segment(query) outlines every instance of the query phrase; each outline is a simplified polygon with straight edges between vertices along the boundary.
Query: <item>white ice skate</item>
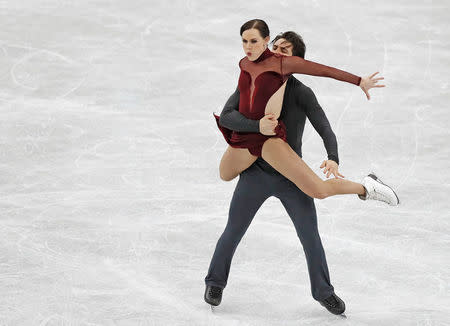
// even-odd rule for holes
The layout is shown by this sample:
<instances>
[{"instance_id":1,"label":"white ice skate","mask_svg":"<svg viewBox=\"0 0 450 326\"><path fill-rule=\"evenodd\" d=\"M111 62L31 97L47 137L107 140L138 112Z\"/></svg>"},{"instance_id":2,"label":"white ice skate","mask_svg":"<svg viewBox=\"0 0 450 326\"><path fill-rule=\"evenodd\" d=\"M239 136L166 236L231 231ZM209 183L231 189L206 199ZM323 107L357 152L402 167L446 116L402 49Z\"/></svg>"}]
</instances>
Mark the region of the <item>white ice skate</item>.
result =
<instances>
[{"instance_id":1,"label":"white ice skate","mask_svg":"<svg viewBox=\"0 0 450 326\"><path fill-rule=\"evenodd\" d=\"M369 175L363 178L362 183L366 190L366 196L358 195L359 198L363 200L377 200L385 202L392 206L396 206L400 203L399 199L397 195L392 188L382 182L377 176L373 174L369 174Z\"/></svg>"}]
</instances>

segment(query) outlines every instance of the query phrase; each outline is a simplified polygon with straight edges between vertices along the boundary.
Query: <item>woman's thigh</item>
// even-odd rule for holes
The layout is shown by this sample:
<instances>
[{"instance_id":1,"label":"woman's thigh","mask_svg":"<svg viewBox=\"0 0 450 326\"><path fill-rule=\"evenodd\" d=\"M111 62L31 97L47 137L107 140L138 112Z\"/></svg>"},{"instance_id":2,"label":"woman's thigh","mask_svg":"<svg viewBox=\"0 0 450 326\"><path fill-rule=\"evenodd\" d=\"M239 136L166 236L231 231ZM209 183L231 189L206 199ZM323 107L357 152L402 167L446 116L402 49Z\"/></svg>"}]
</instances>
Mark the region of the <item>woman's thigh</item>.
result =
<instances>
[{"instance_id":1,"label":"woman's thigh","mask_svg":"<svg viewBox=\"0 0 450 326\"><path fill-rule=\"evenodd\" d=\"M279 138L274 137L269 139L263 144L262 153L263 159L284 176L290 180L305 193L312 197L317 198L320 193L324 191L324 182L303 160L286 142Z\"/></svg>"},{"instance_id":2,"label":"woman's thigh","mask_svg":"<svg viewBox=\"0 0 450 326\"><path fill-rule=\"evenodd\" d=\"M249 150L245 148L236 148L229 146L222 157L220 164L220 175L222 179L228 181L233 179L243 171L253 164L256 160L257 156L250 154Z\"/></svg>"}]
</instances>

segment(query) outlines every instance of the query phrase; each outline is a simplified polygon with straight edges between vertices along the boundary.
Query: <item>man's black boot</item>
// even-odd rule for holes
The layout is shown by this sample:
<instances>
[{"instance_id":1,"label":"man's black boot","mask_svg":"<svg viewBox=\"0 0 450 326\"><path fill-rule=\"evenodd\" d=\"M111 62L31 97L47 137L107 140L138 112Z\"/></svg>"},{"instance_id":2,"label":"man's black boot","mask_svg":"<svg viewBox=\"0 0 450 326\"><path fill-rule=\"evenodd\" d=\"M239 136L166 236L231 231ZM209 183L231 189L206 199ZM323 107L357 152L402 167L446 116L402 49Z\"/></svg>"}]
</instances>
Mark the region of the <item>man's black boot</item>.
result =
<instances>
[{"instance_id":1,"label":"man's black boot","mask_svg":"<svg viewBox=\"0 0 450 326\"><path fill-rule=\"evenodd\" d=\"M334 314L338 315L342 314L345 310L345 304L336 294L332 294L331 296L321 301L319 301L322 306L323 306L329 311Z\"/></svg>"},{"instance_id":2,"label":"man's black boot","mask_svg":"<svg viewBox=\"0 0 450 326\"><path fill-rule=\"evenodd\" d=\"M206 285L205 293L204 296L204 300L209 304L214 306L218 306L221 302L223 289L219 287L215 286Z\"/></svg>"}]
</instances>

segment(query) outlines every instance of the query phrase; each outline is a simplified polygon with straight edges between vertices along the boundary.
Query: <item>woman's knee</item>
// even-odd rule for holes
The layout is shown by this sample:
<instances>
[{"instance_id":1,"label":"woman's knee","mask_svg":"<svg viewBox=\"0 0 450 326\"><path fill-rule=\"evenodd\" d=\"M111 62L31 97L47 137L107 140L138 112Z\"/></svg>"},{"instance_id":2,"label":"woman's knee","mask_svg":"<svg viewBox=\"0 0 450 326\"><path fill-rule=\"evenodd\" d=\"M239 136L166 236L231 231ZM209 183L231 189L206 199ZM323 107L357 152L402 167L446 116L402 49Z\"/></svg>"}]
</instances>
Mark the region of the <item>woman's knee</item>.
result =
<instances>
[{"instance_id":1,"label":"woman's knee","mask_svg":"<svg viewBox=\"0 0 450 326\"><path fill-rule=\"evenodd\" d=\"M226 171L228 172L222 172L221 170L220 175L221 180L226 181L231 181L236 178L239 174L234 172Z\"/></svg>"},{"instance_id":2,"label":"woman's knee","mask_svg":"<svg viewBox=\"0 0 450 326\"><path fill-rule=\"evenodd\" d=\"M324 199L328 197L329 196L325 193L321 192L317 192L314 197L314 198L319 199Z\"/></svg>"},{"instance_id":3,"label":"woman's knee","mask_svg":"<svg viewBox=\"0 0 450 326\"><path fill-rule=\"evenodd\" d=\"M223 164L221 162L219 169L219 171L220 179L224 181L230 181L234 179L237 175L232 171L229 171L231 170L225 168Z\"/></svg>"},{"instance_id":4,"label":"woman's knee","mask_svg":"<svg viewBox=\"0 0 450 326\"><path fill-rule=\"evenodd\" d=\"M220 176L221 180L226 181L230 181L234 179L235 178L230 175L224 172L220 171Z\"/></svg>"},{"instance_id":5,"label":"woman's knee","mask_svg":"<svg viewBox=\"0 0 450 326\"><path fill-rule=\"evenodd\" d=\"M320 181L316 186L313 192L312 193L312 197L318 199L324 199L330 196L330 194L328 186L324 181Z\"/></svg>"}]
</instances>

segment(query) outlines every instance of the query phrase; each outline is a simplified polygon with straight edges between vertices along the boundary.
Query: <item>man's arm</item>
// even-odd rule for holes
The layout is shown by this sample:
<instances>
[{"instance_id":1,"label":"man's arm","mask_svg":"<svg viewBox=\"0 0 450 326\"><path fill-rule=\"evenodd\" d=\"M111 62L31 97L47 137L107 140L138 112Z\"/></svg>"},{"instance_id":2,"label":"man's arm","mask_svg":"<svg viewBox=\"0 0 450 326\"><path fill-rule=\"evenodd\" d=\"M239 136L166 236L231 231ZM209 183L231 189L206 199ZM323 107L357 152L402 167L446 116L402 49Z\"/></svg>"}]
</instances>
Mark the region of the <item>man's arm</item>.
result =
<instances>
[{"instance_id":1,"label":"man's arm","mask_svg":"<svg viewBox=\"0 0 450 326\"><path fill-rule=\"evenodd\" d=\"M328 159L334 161L339 164L338 152L337 143L336 137L324 112L317 100L315 95L311 89L304 85L301 89L300 99L305 109L306 114L312 125L322 138L325 147L328 155Z\"/></svg>"},{"instance_id":2,"label":"man's arm","mask_svg":"<svg viewBox=\"0 0 450 326\"><path fill-rule=\"evenodd\" d=\"M240 94L238 88L236 90L230 97L226 103L220 115L219 124L222 126L235 131L242 132L253 132L258 133L260 132L259 125L259 120L255 120L249 119L239 112L239 102Z\"/></svg>"}]
</instances>

